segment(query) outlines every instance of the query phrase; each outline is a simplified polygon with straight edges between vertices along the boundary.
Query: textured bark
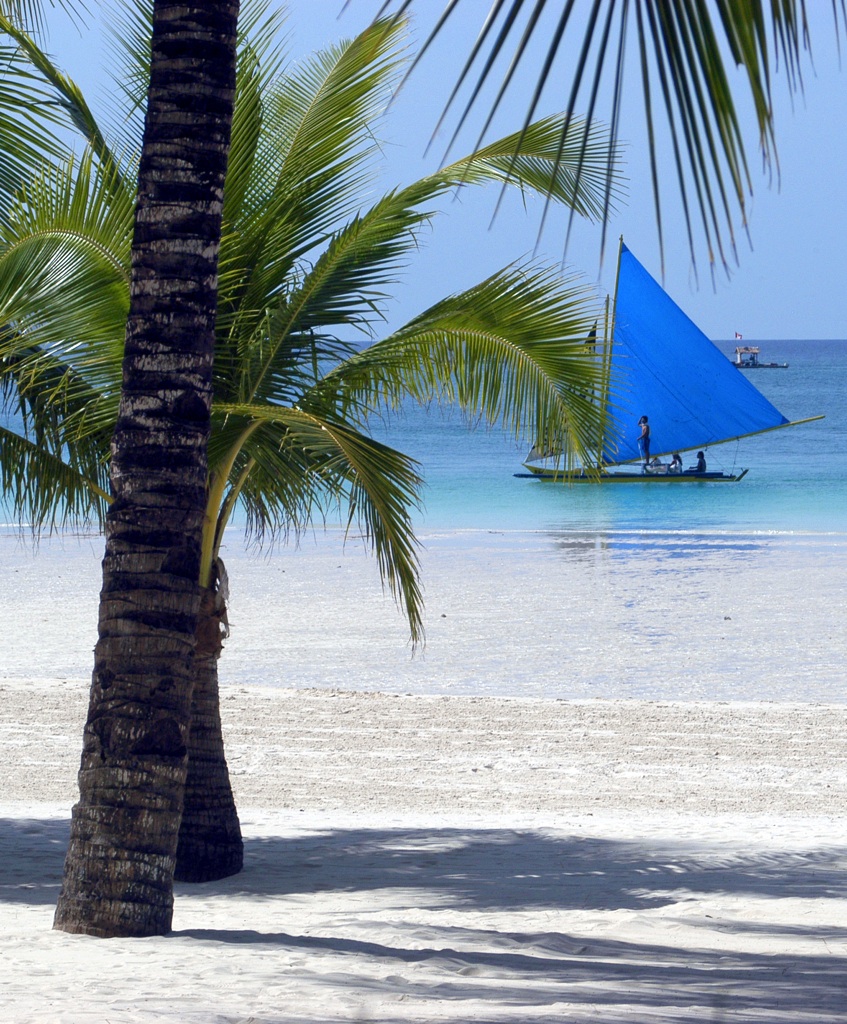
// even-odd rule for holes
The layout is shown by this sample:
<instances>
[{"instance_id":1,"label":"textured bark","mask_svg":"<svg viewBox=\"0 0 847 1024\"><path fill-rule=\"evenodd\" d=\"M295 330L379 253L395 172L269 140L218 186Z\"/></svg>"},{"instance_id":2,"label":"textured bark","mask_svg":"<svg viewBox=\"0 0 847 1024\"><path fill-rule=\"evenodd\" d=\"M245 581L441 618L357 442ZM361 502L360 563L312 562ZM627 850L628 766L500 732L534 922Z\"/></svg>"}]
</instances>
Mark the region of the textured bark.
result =
<instances>
[{"instance_id":1,"label":"textured bark","mask_svg":"<svg viewBox=\"0 0 847 1024\"><path fill-rule=\"evenodd\" d=\"M214 567L212 586L203 592L197 631L193 667L194 679L188 752L188 765L182 818L178 840L175 878L180 881L201 882L219 879L238 873L243 865L243 842L225 756L220 714L218 679L218 662L228 630L226 612L227 587L224 567L219 560Z\"/></svg>"},{"instance_id":2,"label":"textured bark","mask_svg":"<svg viewBox=\"0 0 847 1024\"><path fill-rule=\"evenodd\" d=\"M97 646L79 779L80 799L73 811L70 845L54 925L62 930L102 936L164 934L171 929L173 874L185 776L194 643L200 599L199 576L201 533L204 515L220 224L235 84L235 32L239 4L233 0L190 3L156 0L150 88L139 184L121 404L113 442L111 471L114 502L108 514Z\"/></svg>"}]
</instances>

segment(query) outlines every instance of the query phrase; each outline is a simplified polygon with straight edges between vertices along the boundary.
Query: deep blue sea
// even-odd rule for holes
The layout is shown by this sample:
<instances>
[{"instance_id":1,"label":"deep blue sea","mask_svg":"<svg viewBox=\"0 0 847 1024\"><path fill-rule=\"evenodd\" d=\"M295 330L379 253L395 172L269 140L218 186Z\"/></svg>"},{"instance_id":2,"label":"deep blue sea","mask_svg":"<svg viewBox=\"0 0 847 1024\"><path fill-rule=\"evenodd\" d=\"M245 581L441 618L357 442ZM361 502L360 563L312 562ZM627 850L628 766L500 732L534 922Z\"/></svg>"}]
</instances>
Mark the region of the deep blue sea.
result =
<instances>
[{"instance_id":1,"label":"deep blue sea","mask_svg":"<svg viewBox=\"0 0 847 1024\"><path fill-rule=\"evenodd\" d=\"M742 371L786 417L792 420L822 414L826 419L711 448L707 453L710 468L727 471L750 468L742 482L675 487L634 484L602 486L567 486L516 478L527 450L497 430L469 429L456 411L412 410L395 420L381 437L420 461L426 482L425 509L417 521L420 527L431 529L658 531L847 533L847 341L758 341L763 360L789 363L788 368ZM735 342L719 345L730 355Z\"/></svg>"}]
</instances>

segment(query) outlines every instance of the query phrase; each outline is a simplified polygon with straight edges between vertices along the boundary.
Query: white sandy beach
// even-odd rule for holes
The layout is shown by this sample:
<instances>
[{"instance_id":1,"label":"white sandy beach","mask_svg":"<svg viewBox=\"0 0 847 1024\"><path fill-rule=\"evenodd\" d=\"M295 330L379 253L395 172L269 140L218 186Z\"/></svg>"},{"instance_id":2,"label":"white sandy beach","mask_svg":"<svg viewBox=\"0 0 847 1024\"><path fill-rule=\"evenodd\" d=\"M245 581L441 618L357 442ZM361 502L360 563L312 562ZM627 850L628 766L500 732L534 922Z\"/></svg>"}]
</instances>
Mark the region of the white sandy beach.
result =
<instances>
[{"instance_id":1,"label":"white sandy beach","mask_svg":"<svg viewBox=\"0 0 847 1024\"><path fill-rule=\"evenodd\" d=\"M8 1020L77 1024L182 1021L208 1024L349 1021L752 1021L820 1024L845 1020L847 1000L847 707L740 703L583 702L362 694L326 690L226 689L224 707L231 765L246 838L246 870L224 883L178 887L172 936L145 940L95 940L51 932L86 697L84 683L1 683L4 798L1 813L0 996Z\"/></svg>"},{"instance_id":2,"label":"white sandy beach","mask_svg":"<svg viewBox=\"0 0 847 1024\"><path fill-rule=\"evenodd\" d=\"M245 872L221 883L177 887L173 934L146 940L95 940L51 931L88 692L81 670L92 645L91 558L52 563L45 549L39 569L6 553L6 578L20 576L3 598L7 635L0 660L0 1004L10 1022L81 1024L288 1024L294 1022L546 1021L663 1024L692 1021L833 1024L847 1020L847 704L834 700L673 700L495 695L511 671L520 695L540 672L547 687L572 677L583 691L641 657L662 687L697 696L720 674L703 655L723 635L738 697L765 685L770 672L779 691L833 693L843 679L843 548L834 553L710 551L617 558L587 543L575 571L545 577L508 545L455 556L436 545L429 569L428 647L412 662L398 621L361 559L339 560L336 552L264 566L287 577L276 630L264 642L246 611L270 597L255 590L262 563L236 563L233 635L221 664L228 753L246 840ZM593 659L576 642L600 610L607 616ZM695 655L677 656L690 628L700 624ZM482 615L474 599L484 587L498 614ZM474 670L493 692L470 697ZM622 693L648 685L642 667ZM500 594L520 566L526 567L514 590ZM64 565L65 580L47 584L56 564ZM797 587L812 571L818 592Z\"/></svg>"}]
</instances>

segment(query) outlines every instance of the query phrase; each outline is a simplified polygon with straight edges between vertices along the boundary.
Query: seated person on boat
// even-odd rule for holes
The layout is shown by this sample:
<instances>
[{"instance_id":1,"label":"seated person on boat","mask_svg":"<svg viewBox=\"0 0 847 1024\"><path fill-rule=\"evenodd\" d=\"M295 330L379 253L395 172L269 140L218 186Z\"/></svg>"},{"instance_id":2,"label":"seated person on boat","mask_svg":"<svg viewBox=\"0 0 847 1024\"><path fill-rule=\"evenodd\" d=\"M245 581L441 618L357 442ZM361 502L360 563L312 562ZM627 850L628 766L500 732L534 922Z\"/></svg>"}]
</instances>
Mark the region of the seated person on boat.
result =
<instances>
[{"instance_id":1,"label":"seated person on boat","mask_svg":"<svg viewBox=\"0 0 847 1024\"><path fill-rule=\"evenodd\" d=\"M685 472L692 473L705 473L707 470L707 466L704 453L702 450L697 453L697 460L696 465L690 467Z\"/></svg>"}]
</instances>

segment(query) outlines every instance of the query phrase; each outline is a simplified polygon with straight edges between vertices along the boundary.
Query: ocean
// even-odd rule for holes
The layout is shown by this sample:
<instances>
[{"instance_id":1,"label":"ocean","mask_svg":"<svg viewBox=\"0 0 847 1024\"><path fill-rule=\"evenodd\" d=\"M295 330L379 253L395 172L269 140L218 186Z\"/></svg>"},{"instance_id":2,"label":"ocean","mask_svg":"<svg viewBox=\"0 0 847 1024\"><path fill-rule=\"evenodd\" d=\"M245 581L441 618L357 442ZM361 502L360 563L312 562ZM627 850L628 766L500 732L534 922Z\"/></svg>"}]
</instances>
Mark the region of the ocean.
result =
<instances>
[{"instance_id":1,"label":"ocean","mask_svg":"<svg viewBox=\"0 0 847 1024\"><path fill-rule=\"evenodd\" d=\"M789 368L748 371L757 387L791 420L822 414L825 419L708 451L710 468L750 468L742 482L722 484L566 486L518 478L526 450L498 430L468 429L457 414L415 411L388 425L385 438L420 461L427 484L424 509L416 516L426 608L426 644L413 650L404 618L379 581L377 567L361 539L331 525L271 551L248 551L238 525L229 528L223 554L230 574L230 636L219 668L223 687L264 685L410 693L511 696L549 699L738 700L844 702L847 693L847 341L760 342L763 359L789 362ZM41 680L88 677L96 630L102 538L74 532L43 541L36 551L11 528L0 531L1 607L5 638L0 658L0 675Z\"/></svg>"},{"instance_id":2,"label":"ocean","mask_svg":"<svg viewBox=\"0 0 847 1024\"><path fill-rule=\"evenodd\" d=\"M513 474L521 471L526 449L499 430L469 429L455 412L411 411L383 434L389 442L420 461L427 484L424 513L417 520L425 528L534 530L669 531L768 533L847 533L847 341L760 341L763 360L789 363L788 368L742 371L786 417L792 420L823 414L826 419L707 450L708 467L728 472L745 467L750 471L738 484L705 484L681 487L642 486L570 487L517 478ZM719 346L729 355L735 342Z\"/></svg>"}]
</instances>

